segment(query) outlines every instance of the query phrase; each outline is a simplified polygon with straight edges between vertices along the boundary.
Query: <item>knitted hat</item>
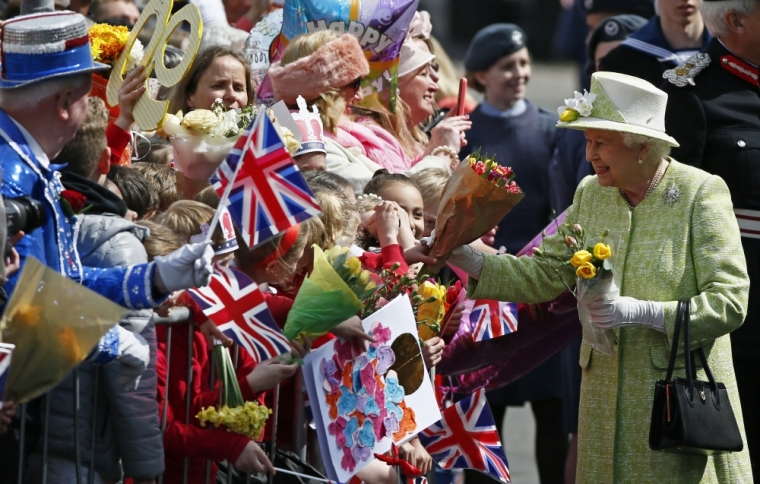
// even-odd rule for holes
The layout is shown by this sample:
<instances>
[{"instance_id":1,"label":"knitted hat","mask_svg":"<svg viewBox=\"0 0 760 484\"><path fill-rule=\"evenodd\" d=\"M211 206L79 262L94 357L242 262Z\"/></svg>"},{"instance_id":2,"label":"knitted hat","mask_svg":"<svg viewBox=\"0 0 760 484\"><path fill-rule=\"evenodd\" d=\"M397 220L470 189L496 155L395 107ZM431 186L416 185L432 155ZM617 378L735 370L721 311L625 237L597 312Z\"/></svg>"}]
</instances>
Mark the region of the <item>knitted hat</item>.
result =
<instances>
[{"instance_id":1,"label":"knitted hat","mask_svg":"<svg viewBox=\"0 0 760 484\"><path fill-rule=\"evenodd\" d=\"M283 100L288 106L295 106L299 95L303 96L308 102L317 98L321 94L333 89L338 89L347 85L358 78L366 76L369 72L369 65L356 37L349 34L345 34L340 37L322 46L310 55L283 66L280 61L273 63L268 71L272 84L275 100Z\"/></svg>"},{"instance_id":2,"label":"knitted hat","mask_svg":"<svg viewBox=\"0 0 760 484\"><path fill-rule=\"evenodd\" d=\"M0 89L14 88L53 78L85 73L108 69L107 65L94 62L92 58L86 20L81 14L63 11L19 16L5 22L2 29L2 45L0 53Z\"/></svg>"},{"instance_id":3,"label":"knitted hat","mask_svg":"<svg viewBox=\"0 0 760 484\"><path fill-rule=\"evenodd\" d=\"M527 37L525 33L519 26L512 24L499 23L490 25L477 32L469 46L464 61L465 69L469 72L476 72L488 70L493 65L502 57L509 55L527 46Z\"/></svg>"},{"instance_id":4,"label":"knitted hat","mask_svg":"<svg viewBox=\"0 0 760 484\"><path fill-rule=\"evenodd\" d=\"M668 98L667 94L646 81L636 77L610 72L595 72L591 79L591 92L580 93L576 91L574 98L564 100L566 104L558 109L560 119L556 127L580 130L591 129L598 129L636 134L666 141L673 147L679 147L677 141L665 133L665 114Z\"/></svg>"}]
</instances>

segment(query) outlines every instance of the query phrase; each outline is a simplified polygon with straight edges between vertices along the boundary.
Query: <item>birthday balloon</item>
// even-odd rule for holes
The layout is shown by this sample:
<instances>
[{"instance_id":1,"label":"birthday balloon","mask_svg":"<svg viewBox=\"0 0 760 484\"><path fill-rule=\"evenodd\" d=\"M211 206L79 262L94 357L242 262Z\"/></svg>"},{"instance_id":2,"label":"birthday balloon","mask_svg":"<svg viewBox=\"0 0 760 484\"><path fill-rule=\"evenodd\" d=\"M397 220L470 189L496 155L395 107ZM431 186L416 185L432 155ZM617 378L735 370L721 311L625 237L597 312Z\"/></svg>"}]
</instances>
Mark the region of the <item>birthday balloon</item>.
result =
<instances>
[{"instance_id":1,"label":"birthday balloon","mask_svg":"<svg viewBox=\"0 0 760 484\"><path fill-rule=\"evenodd\" d=\"M270 62L278 61L291 39L299 35L329 29L339 34L349 33L355 36L364 50L370 66L370 72L362 81L361 88L365 98L360 106L372 110L382 112L395 112L397 84L398 80L397 72L400 49L420 0L286 0L283 9L283 23L280 35L274 39L270 48ZM258 92L259 99L265 102L273 98L270 81L265 80Z\"/></svg>"}]
</instances>

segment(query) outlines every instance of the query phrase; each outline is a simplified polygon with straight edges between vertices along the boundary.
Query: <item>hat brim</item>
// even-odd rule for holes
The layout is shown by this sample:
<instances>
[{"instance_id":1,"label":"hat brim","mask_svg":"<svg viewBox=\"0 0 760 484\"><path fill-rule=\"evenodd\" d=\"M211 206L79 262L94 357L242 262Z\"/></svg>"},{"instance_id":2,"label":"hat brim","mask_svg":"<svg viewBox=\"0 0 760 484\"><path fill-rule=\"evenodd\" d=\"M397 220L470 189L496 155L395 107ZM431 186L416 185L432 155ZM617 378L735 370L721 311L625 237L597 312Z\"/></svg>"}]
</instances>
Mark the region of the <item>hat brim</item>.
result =
<instances>
[{"instance_id":1,"label":"hat brim","mask_svg":"<svg viewBox=\"0 0 760 484\"><path fill-rule=\"evenodd\" d=\"M582 117L574 121L568 122L557 122L556 128L562 128L579 130L596 129L641 135L661 140L669 143L671 147L680 147L679 143L672 137L662 132L634 125L607 120L590 116L588 117Z\"/></svg>"},{"instance_id":2,"label":"hat brim","mask_svg":"<svg viewBox=\"0 0 760 484\"><path fill-rule=\"evenodd\" d=\"M30 85L43 81L57 78L73 76L80 74L91 73L109 69L113 66L93 61L93 65L90 67L63 72L53 74L30 80L20 81L12 81L6 80L0 77L0 89L12 89ZM0 70L2 69L2 65L0 65Z\"/></svg>"}]
</instances>

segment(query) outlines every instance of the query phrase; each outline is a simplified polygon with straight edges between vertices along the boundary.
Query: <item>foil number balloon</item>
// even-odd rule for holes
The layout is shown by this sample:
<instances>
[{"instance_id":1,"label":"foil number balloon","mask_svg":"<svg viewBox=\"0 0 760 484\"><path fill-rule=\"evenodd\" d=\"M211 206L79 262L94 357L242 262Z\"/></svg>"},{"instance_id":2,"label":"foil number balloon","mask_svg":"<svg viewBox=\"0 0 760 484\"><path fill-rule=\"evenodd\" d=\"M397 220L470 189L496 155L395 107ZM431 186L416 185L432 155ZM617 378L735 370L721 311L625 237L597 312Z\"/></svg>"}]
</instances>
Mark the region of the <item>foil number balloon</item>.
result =
<instances>
[{"instance_id":1,"label":"foil number balloon","mask_svg":"<svg viewBox=\"0 0 760 484\"><path fill-rule=\"evenodd\" d=\"M157 79L162 86L171 87L182 80L193 61L200 45L202 30L202 22L199 9L194 5L189 4L171 16L173 0L151 0L144 9L130 35L124 50L116 61L112 70L107 88L107 100L109 105L114 106L118 104L118 92L124 80L127 58L135 40L147 21L152 16L156 16L156 26L153 36L144 51L144 55L140 64L145 66L144 74L148 77L155 68ZM169 101L157 101L151 98L147 91L137 100L133 110L136 123L143 130L152 130L160 127L169 105ZM191 27L188 46L181 62L173 68L169 69L164 65L164 52L171 34L185 20Z\"/></svg>"}]
</instances>

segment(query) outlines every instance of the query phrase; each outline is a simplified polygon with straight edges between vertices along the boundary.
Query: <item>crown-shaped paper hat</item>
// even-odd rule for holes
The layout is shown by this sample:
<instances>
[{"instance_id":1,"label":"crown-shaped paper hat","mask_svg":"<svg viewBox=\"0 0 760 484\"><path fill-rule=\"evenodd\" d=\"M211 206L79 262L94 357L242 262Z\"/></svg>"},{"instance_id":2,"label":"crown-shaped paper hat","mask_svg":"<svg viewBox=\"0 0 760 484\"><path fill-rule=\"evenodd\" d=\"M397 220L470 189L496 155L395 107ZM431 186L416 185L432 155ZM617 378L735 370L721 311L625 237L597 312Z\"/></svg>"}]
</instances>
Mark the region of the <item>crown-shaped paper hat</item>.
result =
<instances>
[{"instance_id":1,"label":"crown-shaped paper hat","mask_svg":"<svg viewBox=\"0 0 760 484\"><path fill-rule=\"evenodd\" d=\"M298 151L295 156L299 156L307 153L318 152L326 153L326 146L323 135L324 130L321 118L316 105L312 105L312 112L309 111L305 100L302 96L298 96L297 100L297 104L299 108L299 112L293 112L292 116L301 134L301 147Z\"/></svg>"},{"instance_id":2,"label":"crown-shaped paper hat","mask_svg":"<svg viewBox=\"0 0 760 484\"><path fill-rule=\"evenodd\" d=\"M78 13L61 11L20 16L6 21L2 28L2 46L0 52L0 89L14 88L53 78L85 73L108 69L109 66L93 61L91 53L86 21L84 16Z\"/></svg>"}]
</instances>

